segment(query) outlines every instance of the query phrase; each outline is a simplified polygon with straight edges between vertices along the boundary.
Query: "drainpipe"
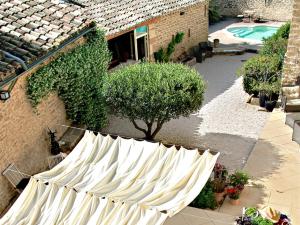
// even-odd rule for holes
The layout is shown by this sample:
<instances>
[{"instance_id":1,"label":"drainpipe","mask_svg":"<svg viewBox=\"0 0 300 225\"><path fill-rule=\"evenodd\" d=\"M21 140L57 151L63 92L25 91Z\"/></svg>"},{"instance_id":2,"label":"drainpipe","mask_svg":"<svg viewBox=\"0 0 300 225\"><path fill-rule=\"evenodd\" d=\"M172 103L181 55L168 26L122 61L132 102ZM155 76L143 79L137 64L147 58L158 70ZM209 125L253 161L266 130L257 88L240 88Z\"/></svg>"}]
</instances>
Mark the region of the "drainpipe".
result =
<instances>
[{"instance_id":1,"label":"drainpipe","mask_svg":"<svg viewBox=\"0 0 300 225\"><path fill-rule=\"evenodd\" d=\"M4 57L9 58L11 58L20 63L24 71L25 71L29 68L28 67L25 62L25 61L18 57L8 52L1 50L4 56ZM13 80L8 88L8 90L4 91L10 93L12 90L17 81L17 79ZM0 92L1 91L3 92L2 88L0 88Z\"/></svg>"},{"instance_id":2,"label":"drainpipe","mask_svg":"<svg viewBox=\"0 0 300 225\"><path fill-rule=\"evenodd\" d=\"M25 62L20 58L8 52L1 50L7 58L11 58L20 63L25 71L28 69L28 68Z\"/></svg>"},{"instance_id":3,"label":"drainpipe","mask_svg":"<svg viewBox=\"0 0 300 225\"><path fill-rule=\"evenodd\" d=\"M0 82L0 89L4 86L14 81L20 77L26 74L28 71L29 70L43 63L48 59L54 55L66 46L76 41L80 38L93 30L97 29L96 28L96 25L92 25L92 26L85 29L78 34L78 35L71 38L66 41L60 45L56 48L50 51L45 55L40 58L36 61L31 64L31 65L28 66L24 65L28 68L26 70L21 73L14 76L8 78ZM10 54L10 55L11 58L16 57ZM15 59L17 61L21 63L21 62L16 59L17 57L13 59Z\"/></svg>"}]
</instances>

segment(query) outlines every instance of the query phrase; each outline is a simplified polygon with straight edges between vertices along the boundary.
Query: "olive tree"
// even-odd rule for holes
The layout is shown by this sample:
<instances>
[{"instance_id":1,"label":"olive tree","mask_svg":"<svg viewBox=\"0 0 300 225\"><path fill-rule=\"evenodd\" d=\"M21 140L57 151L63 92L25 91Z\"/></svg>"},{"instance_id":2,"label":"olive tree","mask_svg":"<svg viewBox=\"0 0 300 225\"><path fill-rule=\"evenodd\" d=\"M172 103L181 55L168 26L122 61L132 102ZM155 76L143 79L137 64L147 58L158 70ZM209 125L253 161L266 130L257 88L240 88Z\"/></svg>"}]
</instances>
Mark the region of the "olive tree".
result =
<instances>
[{"instance_id":1,"label":"olive tree","mask_svg":"<svg viewBox=\"0 0 300 225\"><path fill-rule=\"evenodd\" d=\"M129 119L133 124L135 128L144 133L146 139L153 139L160 130L165 122L183 116L187 117L193 112L199 109L203 101L203 95L205 88L205 84L202 78L197 71L181 64L165 63L142 63L122 68L109 75L104 82L103 93L109 107L114 114L121 117ZM142 120L145 124L144 128L138 125L136 120Z\"/></svg>"}]
</instances>

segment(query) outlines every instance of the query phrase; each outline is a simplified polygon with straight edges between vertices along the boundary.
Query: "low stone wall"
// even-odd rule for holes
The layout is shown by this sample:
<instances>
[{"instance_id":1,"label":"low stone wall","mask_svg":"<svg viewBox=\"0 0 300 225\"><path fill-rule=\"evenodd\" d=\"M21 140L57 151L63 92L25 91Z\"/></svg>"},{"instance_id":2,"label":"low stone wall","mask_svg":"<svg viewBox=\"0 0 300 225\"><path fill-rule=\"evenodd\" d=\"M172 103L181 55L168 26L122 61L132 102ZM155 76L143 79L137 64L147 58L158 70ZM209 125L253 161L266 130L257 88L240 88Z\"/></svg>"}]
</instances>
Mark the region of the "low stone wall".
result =
<instances>
[{"instance_id":1,"label":"low stone wall","mask_svg":"<svg viewBox=\"0 0 300 225\"><path fill-rule=\"evenodd\" d=\"M153 23L149 24L149 34L150 52L150 56L153 61L154 57L154 52L158 51L161 47L166 48L171 40L173 35L176 35L177 32L183 32L185 33L183 41L178 45L176 47L175 52L172 57L175 59L181 54L186 51L187 52L191 47L196 46L201 42L207 41L208 37L208 6L206 2L202 2L193 6L185 8L165 16L160 17Z\"/></svg>"},{"instance_id":2,"label":"low stone wall","mask_svg":"<svg viewBox=\"0 0 300 225\"><path fill-rule=\"evenodd\" d=\"M240 14L244 14L245 10L251 10L255 11L255 16L270 20L281 21L287 21L292 18L293 4L294 0L215 0L220 10L222 15L229 16L236 16Z\"/></svg>"}]
</instances>

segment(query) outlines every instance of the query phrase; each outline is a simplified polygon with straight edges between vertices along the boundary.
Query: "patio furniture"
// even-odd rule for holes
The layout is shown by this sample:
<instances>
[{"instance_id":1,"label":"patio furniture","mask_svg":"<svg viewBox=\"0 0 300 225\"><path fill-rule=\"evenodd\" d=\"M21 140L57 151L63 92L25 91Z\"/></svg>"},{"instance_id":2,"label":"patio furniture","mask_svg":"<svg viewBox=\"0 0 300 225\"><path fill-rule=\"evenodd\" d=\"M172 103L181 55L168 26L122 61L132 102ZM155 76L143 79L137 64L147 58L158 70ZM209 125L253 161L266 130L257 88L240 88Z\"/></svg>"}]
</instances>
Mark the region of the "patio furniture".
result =
<instances>
[{"instance_id":1,"label":"patio furniture","mask_svg":"<svg viewBox=\"0 0 300 225\"><path fill-rule=\"evenodd\" d=\"M283 108L284 112L300 112L300 99L288 99L287 96L282 96L282 102L281 107Z\"/></svg>"},{"instance_id":2,"label":"patio furniture","mask_svg":"<svg viewBox=\"0 0 300 225\"><path fill-rule=\"evenodd\" d=\"M63 153L59 153L59 154L52 156L48 157L48 165L49 169L52 169L53 168L66 158L67 154Z\"/></svg>"},{"instance_id":3,"label":"patio furniture","mask_svg":"<svg viewBox=\"0 0 300 225\"><path fill-rule=\"evenodd\" d=\"M21 193L22 190L24 190L30 178L30 176L20 172L18 168L12 163L2 172L2 175L7 178L7 179L18 192Z\"/></svg>"}]
</instances>

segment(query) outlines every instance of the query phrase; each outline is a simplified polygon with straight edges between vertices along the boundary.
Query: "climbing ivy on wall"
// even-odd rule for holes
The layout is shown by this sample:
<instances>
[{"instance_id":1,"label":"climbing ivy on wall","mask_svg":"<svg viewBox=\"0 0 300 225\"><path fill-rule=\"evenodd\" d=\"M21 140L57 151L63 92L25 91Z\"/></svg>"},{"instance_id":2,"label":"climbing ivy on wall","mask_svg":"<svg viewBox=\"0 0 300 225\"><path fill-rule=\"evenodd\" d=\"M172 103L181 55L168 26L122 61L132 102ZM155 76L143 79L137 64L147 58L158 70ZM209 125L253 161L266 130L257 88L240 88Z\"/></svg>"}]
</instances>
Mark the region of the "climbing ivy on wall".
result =
<instances>
[{"instance_id":1,"label":"climbing ivy on wall","mask_svg":"<svg viewBox=\"0 0 300 225\"><path fill-rule=\"evenodd\" d=\"M27 94L33 105L35 108L51 91L57 91L59 96L64 102L68 118L73 121L81 124L85 124L90 129L97 130L104 126L107 120L106 113L105 101L102 94L102 83L104 78L107 74L107 70L110 59L110 55L104 33L98 29L87 34L87 42L84 44L77 47L71 51L60 56L49 64L39 70L28 78Z\"/></svg>"},{"instance_id":2,"label":"climbing ivy on wall","mask_svg":"<svg viewBox=\"0 0 300 225\"><path fill-rule=\"evenodd\" d=\"M182 32L178 32L172 39L168 46L165 50L161 47L158 51L154 53L154 57L156 62L168 62L171 60L171 56L175 51L175 46L182 42L184 35L184 33Z\"/></svg>"}]
</instances>

